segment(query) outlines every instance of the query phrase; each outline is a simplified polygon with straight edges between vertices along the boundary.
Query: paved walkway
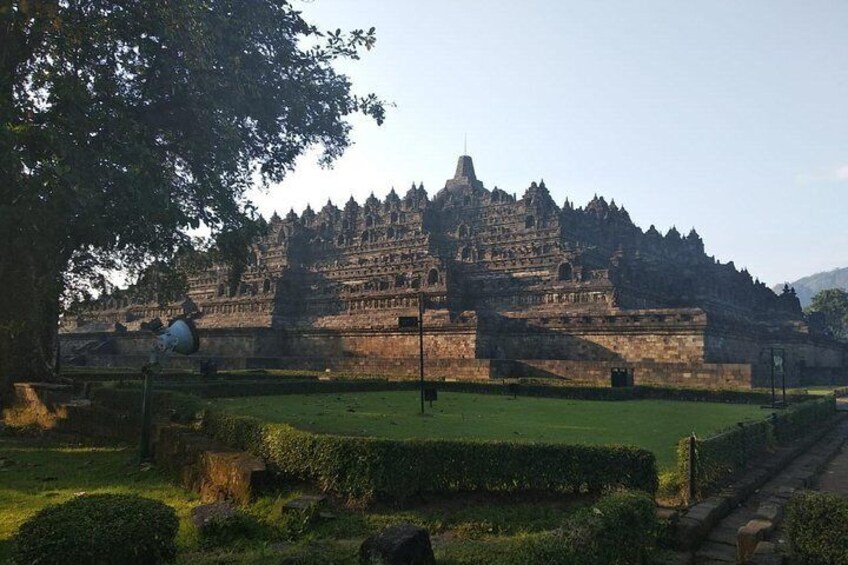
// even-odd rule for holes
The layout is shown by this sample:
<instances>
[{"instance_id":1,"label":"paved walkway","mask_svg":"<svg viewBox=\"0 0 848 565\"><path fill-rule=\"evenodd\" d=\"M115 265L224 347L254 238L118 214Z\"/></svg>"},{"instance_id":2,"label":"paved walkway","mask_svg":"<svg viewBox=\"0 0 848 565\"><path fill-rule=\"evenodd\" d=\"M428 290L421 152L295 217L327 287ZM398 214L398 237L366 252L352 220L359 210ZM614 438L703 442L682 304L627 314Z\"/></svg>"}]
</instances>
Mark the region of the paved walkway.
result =
<instances>
[{"instance_id":1,"label":"paved walkway","mask_svg":"<svg viewBox=\"0 0 848 565\"><path fill-rule=\"evenodd\" d=\"M737 541L739 528L756 517L756 513L762 503L784 503L800 486L811 486L816 468L832 451L832 447L828 447L834 439L848 437L848 422L843 421L836 428L810 449L799 457L743 504L733 511L716 526L694 555L694 563L699 564L724 564L737 562ZM844 449L825 469L820 486L822 490L826 488L841 489L843 493L848 494L848 450Z\"/></svg>"},{"instance_id":2,"label":"paved walkway","mask_svg":"<svg viewBox=\"0 0 848 565\"><path fill-rule=\"evenodd\" d=\"M843 446L841 451L827 466L819 477L814 489L819 491L837 494L848 497L848 446Z\"/></svg>"}]
</instances>

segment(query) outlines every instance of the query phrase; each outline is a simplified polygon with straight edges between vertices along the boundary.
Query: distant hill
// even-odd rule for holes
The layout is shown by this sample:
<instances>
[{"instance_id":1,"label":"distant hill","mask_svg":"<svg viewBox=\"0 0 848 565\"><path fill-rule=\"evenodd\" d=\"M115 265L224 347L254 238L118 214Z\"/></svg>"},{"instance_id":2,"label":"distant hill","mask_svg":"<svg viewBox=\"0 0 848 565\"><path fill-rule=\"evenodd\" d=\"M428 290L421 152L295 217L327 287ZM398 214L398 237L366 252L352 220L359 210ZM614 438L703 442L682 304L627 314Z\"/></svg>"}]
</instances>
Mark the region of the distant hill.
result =
<instances>
[{"instance_id":1,"label":"distant hill","mask_svg":"<svg viewBox=\"0 0 848 565\"><path fill-rule=\"evenodd\" d=\"M789 285L795 288L802 307L805 307L809 305L813 296L817 293L822 290L833 288L839 288L848 290L848 267L844 268L838 268L830 271L813 274L789 283ZM780 284L775 286L773 290L779 294L782 290L784 284Z\"/></svg>"}]
</instances>

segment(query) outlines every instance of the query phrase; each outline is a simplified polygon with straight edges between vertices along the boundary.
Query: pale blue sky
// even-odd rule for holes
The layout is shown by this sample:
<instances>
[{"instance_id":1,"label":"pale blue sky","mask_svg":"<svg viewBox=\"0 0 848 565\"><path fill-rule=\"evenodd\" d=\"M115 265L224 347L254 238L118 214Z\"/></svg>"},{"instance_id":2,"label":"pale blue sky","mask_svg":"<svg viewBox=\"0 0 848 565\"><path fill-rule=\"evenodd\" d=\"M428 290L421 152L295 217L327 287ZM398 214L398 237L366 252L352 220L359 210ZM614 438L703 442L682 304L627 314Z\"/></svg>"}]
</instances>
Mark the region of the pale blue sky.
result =
<instances>
[{"instance_id":1,"label":"pale blue sky","mask_svg":"<svg viewBox=\"0 0 848 565\"><path fill-rule=\"evenodd\" d=\"M685 232L694 226L704 238L708 254L744 266L770 285L848 263L848 1L721 1L699 2L433 0L421 3L410 0L295 0L307 19L324 28L377 27L377 47L357 62L344 65L359 93L373 91L395 104L382 127L357 119L353 146L330 170L320 170L310 155L284 183L254 197L263 213L323 206L329 196L340 205L352 194L361 201L372 191L381 198L393 186L404 192L413 181L423 181L431 196L451 177L466 134L478 176L485 184L521 194L531 181L543 178L559 204L567 197L583 206L596 192L625 206L643 230L653 223L664 232L673 225Z\"/></svg>"}]
</instances>

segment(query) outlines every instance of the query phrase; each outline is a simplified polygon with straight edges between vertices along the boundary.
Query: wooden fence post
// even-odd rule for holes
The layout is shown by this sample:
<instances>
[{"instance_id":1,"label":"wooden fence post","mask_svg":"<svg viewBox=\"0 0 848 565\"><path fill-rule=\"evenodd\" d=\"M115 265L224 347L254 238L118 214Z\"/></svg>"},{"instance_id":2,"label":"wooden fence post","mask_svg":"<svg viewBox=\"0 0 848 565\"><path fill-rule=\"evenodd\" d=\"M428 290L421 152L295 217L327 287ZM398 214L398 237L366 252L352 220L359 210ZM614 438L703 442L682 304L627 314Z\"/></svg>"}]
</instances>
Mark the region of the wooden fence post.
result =
<instances>
[{"instance_id":1,"label":"wooden fence post","mask_svg":"<svg viewBox=\"0 0 848 565\"><path fill-rule=\"evenodd\" d=\"M697 463L696 452L696 437L693 431L689 438L688 459L687 495L688 497L687 502L690 503L695 500L697 489L697 480L696 467Z\"/></svg>"}]
</instances>

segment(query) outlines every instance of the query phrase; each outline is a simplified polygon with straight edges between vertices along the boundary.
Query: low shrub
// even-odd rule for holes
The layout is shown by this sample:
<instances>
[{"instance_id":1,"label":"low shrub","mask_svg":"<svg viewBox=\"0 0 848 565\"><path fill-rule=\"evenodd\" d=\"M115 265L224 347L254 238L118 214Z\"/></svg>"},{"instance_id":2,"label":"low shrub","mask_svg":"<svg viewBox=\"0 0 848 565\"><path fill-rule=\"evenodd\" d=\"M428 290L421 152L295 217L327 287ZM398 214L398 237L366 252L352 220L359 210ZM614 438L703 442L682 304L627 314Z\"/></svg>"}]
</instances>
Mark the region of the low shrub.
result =
<instances>
[{"instance_id":1,"label":"low shrub","mask_svg":"<svg viewBox=\"0 0 848 565\"><path fill-rule=\"evenodd\" d=\"M679 500L682 495L684 484L683 475L677 470L669 470L659 473L657 497L666 501L675 502Z\"/></svg>"},{"instance_id":2,"label":"low shrub","mask_svg":"<svg viewBox=\"0 0 848 565\"><path fill-rule=\"evenodd\" d=\"M442 391L478 394L513 395L536 397L610 401L647 399L754 404L762 404L770 401L770 396L762 392L746 390L722 390L643 386L616 388L596 386L575 386L533 381L515 381L510 383L494 381L439 381L430 383ZM238 378L220 378L214 381L199 381L195 379L158 379L156 386L158 391L180 391L207 398L323 393L374 392L416 390L420 384L413 380L390 381L377 378L359 378L348 380L318 380L312 377L266 378L259 379L249 376ZM814 397L807 395L790 395L789 401L800 402ZM141 385L136 382L127 385L136 388Z\"/></svg>"},{"instance_id":3,"label":"low shrub","mask_svg":"<svg viewBox=\"0 0 848 565\"><path fill-rule=\"evenodd\" d=\"M273 472L293 479L313 481L324 490L352 500L367 502L376 499L402 500L418 493L543 491L552 492L600 492L610 489L629 488L654 493L657 487L655 456L650 452L636 447L483 442L452 440L397 440L317 434L296 429L286 424L272 423L219 411L209 411L204 416L202 426L205 432L227 445L249 451L264 459Z\"/></svg>"},{"instance_id":4,"label":"low shrub","mask_svg":"<svg viewBox=\"0 0 848 565\"><path fill-rule=\"evenodd\" d=\"M836 398L832 394L807 402L797 404L777 414L772 420L775 437L779 443L785 443L804 436L812 430L820 426L822 422L830 421L836 412Z\"/></svg>"},{"instance_id":5,"label":"low shrub","mask_svg":"<svg viewBox=\"0 0 848 565\"><path fill-rule=\"evenodd\" d=\"M786 510L786 531L792 554L796 562L811 565L820 565L842 563L848 563L848 501L836 495L820 493L805 492L796 495L790 500Z\"/></svg>"},{"instance_id":6,"label":"low shrub","mask_svg":"<svg viewBox=\"0 0 848 565\"><path fill-rule=\"evenodd\" d=\"M500 563L504 564L553 563L568 565L627 565L644 563L655 546L659 530L654 503L651 497L644 493L616 492L603 497L590 507L582 509L571 515L556 531L526 535L507 540L488 540L484 543L473 543L450 550L444 557L446 562Z\"/></svg>"},{"instance_id":7,"label":"low shrub","mask_svg":"<svg viewBox=\"0 0 848 565\"><path fill-rule=\"evenodd\" d=\"M80 496L65 503L46 507L22 525L14 539L12 554L14 563L25 564L37 563L46 565L72 563L81 565L106 563L149 564L172 561L176 554L175 538L180 524L173 509L160 502L131 495L97 494Z\"/></svg>"},{"instance_id":8,"label":"low shrub","mask_svg":"<svg viewBox=\"0 0 848 565\"><path fill-rule=\"evenodd\" d=\"M783 411L774 413L771 418L760 421L736 425L711 437L696 439L696 493L703 495L719 487L763 452L776 446L801 438L833 421L835 410L835 398L831 395L796 404ZM682 482L689 478L689 437L679 440L677 452L677 472Z\"/></svg>"}]
</instances>

